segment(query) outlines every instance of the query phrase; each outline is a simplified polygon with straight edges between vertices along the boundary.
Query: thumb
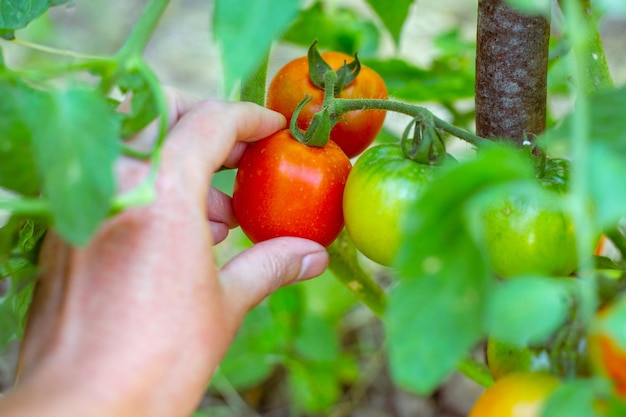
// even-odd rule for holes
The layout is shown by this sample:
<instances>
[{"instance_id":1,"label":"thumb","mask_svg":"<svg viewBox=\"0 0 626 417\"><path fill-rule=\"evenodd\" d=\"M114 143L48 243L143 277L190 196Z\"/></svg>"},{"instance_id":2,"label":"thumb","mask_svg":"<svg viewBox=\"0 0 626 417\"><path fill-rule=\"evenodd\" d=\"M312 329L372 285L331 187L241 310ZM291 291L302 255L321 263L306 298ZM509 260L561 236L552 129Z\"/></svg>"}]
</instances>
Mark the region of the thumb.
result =
<instances>
[{"instance_id":1,"label":"thumb","mask_svg":"<svg viewBox=\"0 0 626 417\"><path fill-rule=\"evenodd\" d=\"M242 319L249 310L258 304L266 297L279 288L286 285L315 277L323 273L328 264L328 254L324 247L313 241L292 237L280 237L259 243L239 254L222 267L220 277L226 299L226 305L232 308L237 317Z\"/></svg>"}]
</instances>

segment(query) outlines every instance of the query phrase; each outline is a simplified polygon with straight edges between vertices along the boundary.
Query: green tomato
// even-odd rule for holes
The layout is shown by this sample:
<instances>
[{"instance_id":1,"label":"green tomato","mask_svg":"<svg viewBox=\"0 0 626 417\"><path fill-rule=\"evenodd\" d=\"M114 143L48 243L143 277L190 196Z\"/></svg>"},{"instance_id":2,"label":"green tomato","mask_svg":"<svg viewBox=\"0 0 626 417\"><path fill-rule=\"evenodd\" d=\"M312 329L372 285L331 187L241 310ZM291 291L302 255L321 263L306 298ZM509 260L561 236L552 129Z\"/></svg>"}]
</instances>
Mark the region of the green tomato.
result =
<instances>
[{"instance_id":1,"label":"green tomato","mask_svg":"<svg viewBox=\"0 0 626 417\"><path fill-rule=\"evenodd\" d=\"M407 158L399 145L380 145L369 148L361 155L350 172L344 192L343 205L346 229L358 250L371 260L385 266L391 266L397 256L401 243L404 218L409 208L418 197L427 184L434 179L437 168L415 162Z\"/></svg>"},{"instance_id":2,"label":"green tomato","mask_svg":"<svg viewBox=\"0 0 626 417\"><path fill-rule=\"evenodd\" d=\"M574 225L572 221L566 213L551 206L552 201L541 196L521 194L510 194L490 205L483 213L486 247L493 271L498 275L505 278L526 274L538 274L550 276L569 276L576 268L578 263Z\"/></svg>"}]
</instances>

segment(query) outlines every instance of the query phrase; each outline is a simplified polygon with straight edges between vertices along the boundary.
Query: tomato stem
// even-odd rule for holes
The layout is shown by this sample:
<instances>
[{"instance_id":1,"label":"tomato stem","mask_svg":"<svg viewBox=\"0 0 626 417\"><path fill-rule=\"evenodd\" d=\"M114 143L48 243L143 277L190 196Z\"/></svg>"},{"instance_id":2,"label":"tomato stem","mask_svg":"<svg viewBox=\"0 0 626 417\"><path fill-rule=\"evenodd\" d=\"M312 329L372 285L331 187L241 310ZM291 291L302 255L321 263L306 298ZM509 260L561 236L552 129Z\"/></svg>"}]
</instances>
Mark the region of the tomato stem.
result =
<instances>
[{"instance_id":1,"label":"tomato stem","mask_svg":"<svg viewBox=\"0 0 626 417\"><path fill-rule=\"evenodd\" d=\"M387 299L385 291L379 286L369 273L364 270L360 264L357 255L357 250L344 229L336 240L327 249L329 253L330 257L329 269L337 279L341 282L365 305L377 316L381 319L384 313Z\"/></svg>"},{"instance_id":2,"label":"tomato stem","mask_svg":"<svg viewBox=\"0 0 626 417\"><path fill-rule=\"evenodd\" d=\"M469 356L462 360L457 366L457 371L478 384L486 388L492 385L494 381L492 376L488 368L484 364L480 363L473 358Z\"/></svg>"},{"instance_id":3,"label":"tomato stem","mask_svg":"<svg viewBox=\"0 0 626 417\"><path fill-rule=\"evenodd\" d=\"M421 117L427 120L430 118L433 120L435 127L444 131L477 147L484 147L492 145L492 141L485 139L465 130L455 126L437 117L424 107L408 104L386 99L346 99L334 98L334 106L335 114L340 115L355 110L360 110L371 109L392 111L408 115L414 117Z\"/></svg>"}]
</instances>

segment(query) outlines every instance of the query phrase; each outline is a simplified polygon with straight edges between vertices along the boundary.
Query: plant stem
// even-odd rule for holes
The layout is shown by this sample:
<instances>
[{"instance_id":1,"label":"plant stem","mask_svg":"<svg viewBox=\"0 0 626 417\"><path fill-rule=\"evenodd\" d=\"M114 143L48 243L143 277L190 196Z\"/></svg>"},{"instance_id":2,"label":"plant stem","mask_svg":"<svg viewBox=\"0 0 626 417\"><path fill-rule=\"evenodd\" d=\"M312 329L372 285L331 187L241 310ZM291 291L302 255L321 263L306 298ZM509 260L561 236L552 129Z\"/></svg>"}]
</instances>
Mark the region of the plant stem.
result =
<instances>
[{"instance_id":1,"label":"plant stem","mask_svg":"<svg viewBox=\"0 0 626 417\"><path fill-rule=\"evenodd\" d=\"M65 50L47 46L27 41L19 38L12 39L10 42L14 44L38 51L54 55L91 61L101 60L105 60L109 58L100 56L84 54L68 50Z\"/></svg>"},{"instance_id":2,"label":"plant stem","mask_svg":"<svg viewBox=\"0 0 626 417\"><path fill-rule=\"evenodd\" d=\"M585 295L589 296L582 299L583 314L592 315L595 308L596 283L593 275L588 272L593 270L593 259L588 256L588 248L586 242L590 242L593 234L588 212L589 192L589 184L587 180L590 130L590 106L586 78L588 74L588 59L591 55L587 24L579 0L566 0L565 5L565 21L572 44L574 61L572 76L574 83L572 95L576 102L574 110L575 115L572 119L571 134L572 158L575 162L571 175L572 180L569 197L571 201L568 207L576 224L578 257L580 261L579 272L582 279L587 283Z\"/></svg>"},{"instance_id":3,"label":"plant stem","mask_svg":"<svg viewBox=\"0 0 626 417\"><path fill-rule=\"evenodd\" d=\"M478 362L470 357L465 357L457 366L457 371L484 387L488 387L492 385L494 381L488 368L483 364Z\"/></svg>"},{"instance_id":4,"label":"plant stem","mask_svg":"<svg viewBox=\"0 0 626 417\"><path fill-rule=\"evenodd\" d=\"M351 292L377 316L382 318L385 308L387 296L383 289L376 283L369 273L362 268L357 257L357 251L345 230L344 230L334 243L329 246L328 250L330 257L329 269Z\"/></svg>"},{"instance_id":5,"label":"plant stem","mask_svg":"<svg viewBox=\"0 0 626 417\"><path fill-rule=\"evenodd\" d=\"M478 5L476 76L476 130L478 135L489 138L504 138L521 146L526 137L543 133L546 124L547 73L550 27L548 20L543 16L531 16L520 12L511 7L505 0L479 0Z\"/></svg>"},{"instance_id":6,"label":"plant stem","mask_svg":"<svg viewBox=\"0 0 626 417\"><path fill-rule=\"evenodd\" d=\"M47 200L40 198L13 198L9 199L0 199L0 211L7 211L21 215L34 216L39 216L47 218L51 217L50 209Z\"/></svg>"},{"instance_id":7,"label":"plant stem","mask_svg":"<svg viewBox=\"0 0 626 417\"><path fill-rule=\"evenodd\" d=\"M129 57L134 56L141 55L159 21L160 18L169 3L169 0L151 0L129 36L118 52L117 55L122 62Z\"/></svg>"},{"instance_id":8,"label":"plant stem","mask_svg":"<svg viewBox=\"0 0 626 417\"><path fill-rule=\"evenodd\" d=\"M336 112L338 115L355 110L377 109L397 112L414 117L421 116L432 118L436 127L444 131L477 147L488 146L492 144L492 142L453 125L437 117L424 107L404 103L392 100L382 99L335 99L334 104Z\"/></svg>"}]
</instances>

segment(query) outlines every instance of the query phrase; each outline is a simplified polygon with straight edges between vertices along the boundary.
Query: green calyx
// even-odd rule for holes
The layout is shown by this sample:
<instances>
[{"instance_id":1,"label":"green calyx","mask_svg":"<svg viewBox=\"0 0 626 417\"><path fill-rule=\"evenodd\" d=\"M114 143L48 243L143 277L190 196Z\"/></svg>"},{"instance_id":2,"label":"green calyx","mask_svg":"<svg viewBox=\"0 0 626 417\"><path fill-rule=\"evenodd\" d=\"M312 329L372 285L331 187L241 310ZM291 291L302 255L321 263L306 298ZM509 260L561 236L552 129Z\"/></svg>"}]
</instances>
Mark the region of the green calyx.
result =
<instances>
[{"instance_id":1,"label":"green calyx","mask_svg":"<svg viewBox=\"0 0 626 417\"><path fill-rule=\"evenodd\" d=\"M328 106L323 106L321 110L314 115L307 130L304 132L298 127L297 122L298 117L302 109L313 98L307 95L298 105L294 111L290 123L290 131L293 137L300 142L308 146L319 147L325 146L328 142L331 130L338 120L329 109Z\"/></svg>"},{"instance_id":2,"label":"green calyx","mask_svg":"<svg viewBox=\"0 0 626 417\"><path fill-rule=\"evenodd\" d=\"M445 145L439 131L432 120L425 120L419 116L412 119L405 129L402 136L401 145L403 151L406 157L416 162L427 165L435 165L444 161L447 157ZM413 135L410 134L413 130Z\"/></svg>"},{"instance_id":3,"label":"green calyx","mask_svg":"<svg viewBox=\"0 0 626 417\"><path fill-rule=\"evenodd\" d=\"M354 81L360 72L361 64L356 53L353 61L348 63L344 60L344 65L335 72L327 62L323 59L316 46L318 41L314 41L310 47L307 54L309 66L309 78L314 85L323 90L326 90L326 74L330 71L335 73L336 79L333 90L335 96L338 96L345 86Z\"/></svg>"}]
</instances>

